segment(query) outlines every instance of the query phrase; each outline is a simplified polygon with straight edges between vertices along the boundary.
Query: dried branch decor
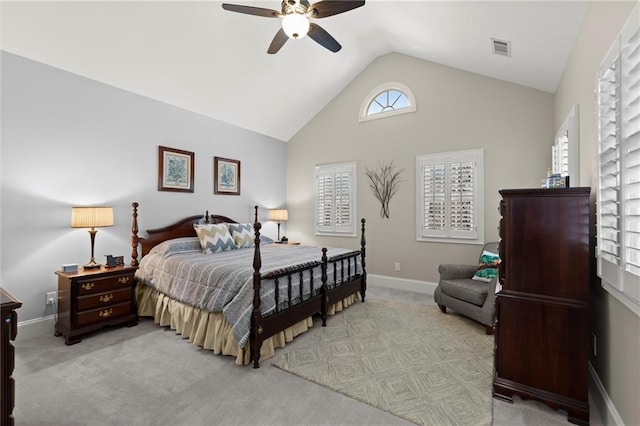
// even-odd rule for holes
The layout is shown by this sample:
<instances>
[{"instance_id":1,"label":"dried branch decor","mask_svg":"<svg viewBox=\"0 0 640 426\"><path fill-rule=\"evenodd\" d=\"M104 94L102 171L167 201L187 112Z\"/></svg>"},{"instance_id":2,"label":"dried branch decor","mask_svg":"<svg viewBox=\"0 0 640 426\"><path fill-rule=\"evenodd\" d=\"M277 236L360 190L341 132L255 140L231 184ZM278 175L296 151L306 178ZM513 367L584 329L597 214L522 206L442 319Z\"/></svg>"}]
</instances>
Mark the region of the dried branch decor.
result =
<instances>
[{"instance_id":1,"label":"dried branch decor","mask_svg":"<svg viewBox=\"0 0 640 426\"><path fill-rule=\"evenodd\" d=\"M372 170L367 168L365 172L369 180L369 185L374 195L381 204L380 215L383 218L389 218L389 203L392 197L396 194L400 187L402 180L401 174L403 170L396 170L396 167L392 161L387 164L383 163L379 163L377 169Z\"/></svg>"}]
</instances>

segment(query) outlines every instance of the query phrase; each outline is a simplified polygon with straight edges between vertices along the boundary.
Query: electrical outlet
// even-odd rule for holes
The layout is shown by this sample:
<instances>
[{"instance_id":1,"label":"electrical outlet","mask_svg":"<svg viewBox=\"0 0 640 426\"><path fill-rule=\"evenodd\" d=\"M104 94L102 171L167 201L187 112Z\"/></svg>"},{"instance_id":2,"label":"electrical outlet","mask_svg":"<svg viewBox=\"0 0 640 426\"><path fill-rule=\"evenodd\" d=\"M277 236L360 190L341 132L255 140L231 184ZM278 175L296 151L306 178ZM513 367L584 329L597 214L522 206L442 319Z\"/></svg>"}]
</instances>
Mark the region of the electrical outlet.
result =
<instances>
[{"instance_id":1,"label":"electrical outlet","mask_svg":"<svg viewBox=\"0 0 640 426\"><path fill-rule=\"evenodd\" d=\"M400 264L401 263L397 262L395 264L395 271L400 271Z\"/></svg>"},{"instance_id":2,"label":"electrical outlet","mask_svg":"<svg viewBox=\"0 0 640 426\"><path fill-rule=\"evenodd\" d=\"M597 355L597 339L595 334L593 332L591 336L592 338L592 351L595 358Z\"/></svg>"},{"instance_id":3,"label":"electrical outlet","mask_svg":"<svg viewBox=\"0 0 640 426\"><path fill-rule=\"evenodd\" d=\"M57 293L57 292L53 291L55 292L47 292L46 295L46 305L52 305L56 303Z\"/></svg>"}]
</instances>

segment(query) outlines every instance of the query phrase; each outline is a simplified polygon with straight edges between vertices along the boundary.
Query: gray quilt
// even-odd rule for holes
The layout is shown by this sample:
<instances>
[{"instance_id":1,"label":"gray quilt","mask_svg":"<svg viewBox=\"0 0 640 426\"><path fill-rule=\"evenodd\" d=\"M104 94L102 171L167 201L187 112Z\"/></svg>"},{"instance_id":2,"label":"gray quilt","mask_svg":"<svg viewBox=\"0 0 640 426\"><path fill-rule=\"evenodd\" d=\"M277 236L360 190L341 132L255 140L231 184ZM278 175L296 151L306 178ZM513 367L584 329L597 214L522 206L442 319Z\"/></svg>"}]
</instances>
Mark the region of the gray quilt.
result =
<instances>
[{"instance_id":1,"label":"gray quilt","mask_svg":"<svg viewBox=\"0 0 640 426\"><path fill-rule=\"evenodd\" d=\"M245 345L249 336L253 294L253 248L244 248L204 255L197 245L189 246L194 242L183 239L187 242L181 246L181 250L167 250L166 242L155 247L142 260L136 274L137 280L180 302L213 312L222 312L226 319L232 326L234 336L241 347ZM283 271L301 264L319 264L313 268L313 290L316 294L321 284L321 270L319 263L322 253L319 247L266 244L260 247L262 261L261 276ZM274 280L262 278L261 283L261 307L264 317L275 311ZM298 274L294 274L292 282L292 297L294 303L300 299L300 287L305 301L311 294L311 271L303 273L302 286ZM353 252L353 250L338 248L328 248L327 257L331 257ZM279 281L279 300L288 293L288 284L286 278ZM362 273L360 255L355 266L352 260L350 266L351 275ZM333 285L333 267L328 267L328 284ZM338 263L337 276L341 277L340 261ZM287 301L280 302L280 307L286 307ZM343 267L347 269L347 261ZM347 277L347 270L343 276Z\"/></svg>"}]
</instances>

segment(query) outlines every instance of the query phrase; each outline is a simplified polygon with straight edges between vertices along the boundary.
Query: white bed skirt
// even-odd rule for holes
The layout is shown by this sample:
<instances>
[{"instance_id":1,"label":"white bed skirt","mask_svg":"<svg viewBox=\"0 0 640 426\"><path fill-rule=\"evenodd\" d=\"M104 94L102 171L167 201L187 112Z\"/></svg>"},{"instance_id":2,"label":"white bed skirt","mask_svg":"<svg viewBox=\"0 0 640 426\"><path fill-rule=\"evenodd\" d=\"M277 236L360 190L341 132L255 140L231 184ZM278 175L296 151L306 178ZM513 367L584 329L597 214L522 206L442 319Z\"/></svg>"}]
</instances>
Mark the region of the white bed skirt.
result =
<instances>
[{"instance_id":1,"label":"white bed skirt","mask_svg":"<svg viewBox=\"0 0 640 426\"><path fill-rule=\"evenodd\" d=\"M250 343L240 348L234 337L230 325L226 320L221 312L209 312L174 300L153 288L137 282L136 289L136 298L138 309L138 315L144 317L153 317L155 323L161 326L168 326L190 342L218 354L234 356L236 365L246 365L250 363ZM308 330L313 324L313 318L309 317L265 340L262 345L260 361L273 357L276 349L284 346L294 338ZM328 314L332 315L344 309L357 301L357 294L353 294L330 307Z\"/></svg>"}]
</instances>

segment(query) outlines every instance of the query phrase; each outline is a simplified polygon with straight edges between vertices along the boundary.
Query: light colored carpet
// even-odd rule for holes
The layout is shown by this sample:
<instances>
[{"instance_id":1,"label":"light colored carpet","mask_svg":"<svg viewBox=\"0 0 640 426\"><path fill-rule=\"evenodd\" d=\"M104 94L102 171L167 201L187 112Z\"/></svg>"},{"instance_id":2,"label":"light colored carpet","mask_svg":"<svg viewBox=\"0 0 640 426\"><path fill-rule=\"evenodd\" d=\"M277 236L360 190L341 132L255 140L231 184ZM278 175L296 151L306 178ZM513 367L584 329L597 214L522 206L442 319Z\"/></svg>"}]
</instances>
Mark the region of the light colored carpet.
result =
<instances>
[{"instance_id":1,"label":"light colored carpet","mask_svg":"<svg viewBox=\"0 0 640 426\"><path fill-rule=\"evenodd\" d=\"M491 391L493 368L493 337L484 334L484 327L461 316L442 314L437 308L412 306L379 299L370 299L364 304L359 303L329 320L327 326L307 336L276 356L272 363L279 368L412 422L421 425L489 425L492 421L492 404Z\"/></svg>"}]
</instances>

